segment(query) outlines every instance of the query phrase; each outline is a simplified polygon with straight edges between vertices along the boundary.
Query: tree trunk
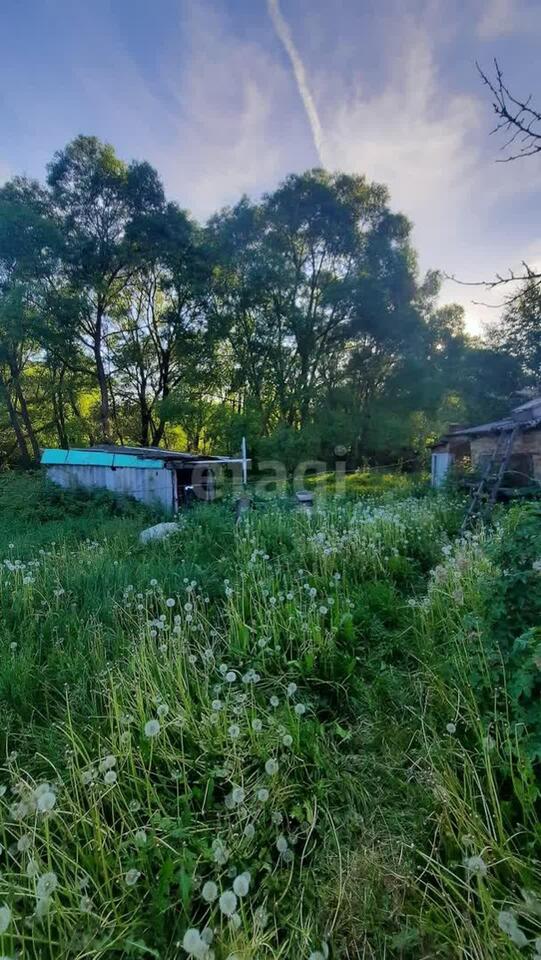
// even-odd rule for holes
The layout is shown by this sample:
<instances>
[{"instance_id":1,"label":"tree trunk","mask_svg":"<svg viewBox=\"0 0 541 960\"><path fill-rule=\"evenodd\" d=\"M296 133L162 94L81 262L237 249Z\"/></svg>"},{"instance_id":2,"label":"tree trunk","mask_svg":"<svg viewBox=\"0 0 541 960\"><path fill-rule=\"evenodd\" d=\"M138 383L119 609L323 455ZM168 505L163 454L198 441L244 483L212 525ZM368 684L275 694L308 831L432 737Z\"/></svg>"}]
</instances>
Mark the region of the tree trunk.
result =
<instances>
[{"instance_id":1,"label":"tree trunk","mask_svg":"<svg viewBox=\"0 0 541 960\"><path fill-rule=\"evenodd\" d=\"M31 421L24 395L18 379L14 378L14 385L15 391L19 405L21 417L28 438L32 449L34 461L39 463L41 456L41 450L34 430Z\"/></svg>"},{"instance_id":2,"label":"tree trunk","mask_svg":"<svg viewBox=\"0 0 541 960\"><path fill-rule=\"evenodd\" d=\"M100 393L100 426L103 442L111 442L111 431L109 399L107 378L101 350L102 331L103 323L103 316L102 311L98 310L94 335L94 355L95 359L97 380Z\"/></svg>"},{"instance_id":3,"label":"tree trunk","mask_svg":"<svg viewBox=\"0 0 541 960\"><path fill-rule=\"evenodd\" d=\"M2 374L0 372L0 390L6 404L11 425L14 431L21 457L21 460L25 466L30 466L31 460L27 444L18 419L17 413L12 402L8 387Z\"/></svg>"}]
</instances>

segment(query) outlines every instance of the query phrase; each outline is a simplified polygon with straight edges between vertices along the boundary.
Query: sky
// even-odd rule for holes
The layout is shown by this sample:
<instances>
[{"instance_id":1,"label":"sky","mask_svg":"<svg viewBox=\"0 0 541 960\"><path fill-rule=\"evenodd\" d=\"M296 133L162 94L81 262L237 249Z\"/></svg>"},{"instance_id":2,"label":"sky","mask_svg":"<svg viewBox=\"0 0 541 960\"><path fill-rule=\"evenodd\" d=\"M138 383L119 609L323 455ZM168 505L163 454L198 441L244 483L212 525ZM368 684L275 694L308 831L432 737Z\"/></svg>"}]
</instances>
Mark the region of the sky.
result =
<instances>
[{"instance_id":1,"label":"sky","mask_svg":"<svg viewBox=\"0 0 541 960\"><path fill-rule=\"evenodd\" d=\"M541 267L541 164L537 158L502 164L502 139L491 135L494 122L490 98L476 70L476 60L489 72L496 56L514 93L541 95L539 79L541 24L541 4L532 0L241 0L36 0L0 0L2 48L0 63L0 181L20 173L43 179L52 154L81 132L111 142L123 159L147 159L159 170L169 196L201 220L246 193L254 198L275 187L286 174L318 166L360 174L389 186L392 208L410 217L421 271L436 268L463 281L485 280L527 262ZM502 294L446 281L441 300L463 303L469 331L480 332L499 317Z\"/></svg>"}]
</instances>

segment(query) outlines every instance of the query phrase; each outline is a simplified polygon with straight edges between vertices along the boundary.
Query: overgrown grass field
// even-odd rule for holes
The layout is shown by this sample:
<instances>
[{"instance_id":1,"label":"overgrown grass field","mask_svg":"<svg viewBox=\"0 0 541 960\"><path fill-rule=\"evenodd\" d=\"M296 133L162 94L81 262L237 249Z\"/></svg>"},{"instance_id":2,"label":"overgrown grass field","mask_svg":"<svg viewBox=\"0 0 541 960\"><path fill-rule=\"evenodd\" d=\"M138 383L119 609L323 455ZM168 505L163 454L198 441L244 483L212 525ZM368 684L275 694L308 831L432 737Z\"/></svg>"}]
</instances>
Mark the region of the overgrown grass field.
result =
<instances>
[{"instance_id":1,"label":"overgrown grass field","mask_svg":"<svg viewBox=\"0 0 541 960\"><path fill-rule=\"evenodd\" d=\"M283 503L264 502L238 527L228 504L197 507L181 516L178 533L165 542L140 545L137 533L155 518L138 506L50 491L38 477L5 477L0 484L1 573L0 578L0 954L6 958L138 958L228 960L412 960L444 958L512 960L541 957L541 888L539 798L541 743L541 514L539 504L510 509L491 528L460 538L461 503L386 483L382 492L351 490L348 498L323 497L310 517Z\"/></svg>"}]
</instances>

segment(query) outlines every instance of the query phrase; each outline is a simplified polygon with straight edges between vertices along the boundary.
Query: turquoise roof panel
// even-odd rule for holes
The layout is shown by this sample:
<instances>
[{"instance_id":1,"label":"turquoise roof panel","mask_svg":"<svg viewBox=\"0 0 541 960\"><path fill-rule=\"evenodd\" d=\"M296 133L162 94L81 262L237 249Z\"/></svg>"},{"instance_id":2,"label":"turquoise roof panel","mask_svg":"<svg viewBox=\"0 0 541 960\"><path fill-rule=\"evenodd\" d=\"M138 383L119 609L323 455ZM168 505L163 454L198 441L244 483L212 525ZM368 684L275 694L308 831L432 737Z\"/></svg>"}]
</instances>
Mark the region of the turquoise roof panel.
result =
<instances>
[{"instance_id":1,"label":"turquoise roof panel","mask_svg":"<svg viewBox=\"0 0 541 960\"><path fill-rule=\"evenodd\" d=\"M164 461L160 459L139 458L135 455L121 454L114 454L103 451L76 449L65 450L50 448L43 451L40 463L47 465L105 466L119 468L127 467L141 469L160 469L164 467Z\"/></svg>"}]
</instances>

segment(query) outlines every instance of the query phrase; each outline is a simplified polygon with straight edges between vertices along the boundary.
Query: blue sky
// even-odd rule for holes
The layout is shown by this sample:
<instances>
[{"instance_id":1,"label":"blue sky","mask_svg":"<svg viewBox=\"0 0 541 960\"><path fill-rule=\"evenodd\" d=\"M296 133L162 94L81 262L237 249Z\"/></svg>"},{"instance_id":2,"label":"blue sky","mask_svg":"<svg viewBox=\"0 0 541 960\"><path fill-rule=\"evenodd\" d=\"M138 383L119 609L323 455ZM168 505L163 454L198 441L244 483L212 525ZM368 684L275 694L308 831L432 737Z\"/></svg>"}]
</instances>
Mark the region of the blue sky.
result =
<instances>
[{"instance_id":1,"label":"blue sky","mask_svg":"<svg viewBox=\"0 0 541 960\"><path fill-rule=\"evenodd\" d=\"M122 158L146 158L157 167L171 196L201 219L245 192L253 196L273 187L286 173L319 165L363 173L390 186L392 205L412 218L421 269L440 268L465 279L485 278L525 260L541 267L541 165L536 158L512 164L496 164L501 141L489 136L492 124L490 100L475 71L476 58L488 69L497 55L515 92L540 94L539 57L541 6L528 0L470 0L456 3L440 0L212 0L2 0L2 56L0 60L0 180L20 172L41 178L52 154L79 133L91 133L113 143ZM498 303L501 297L447 283L443 297L464 303L471 330L499 312L470 304L473 297Z\"/></svg>"}]
</instances>

